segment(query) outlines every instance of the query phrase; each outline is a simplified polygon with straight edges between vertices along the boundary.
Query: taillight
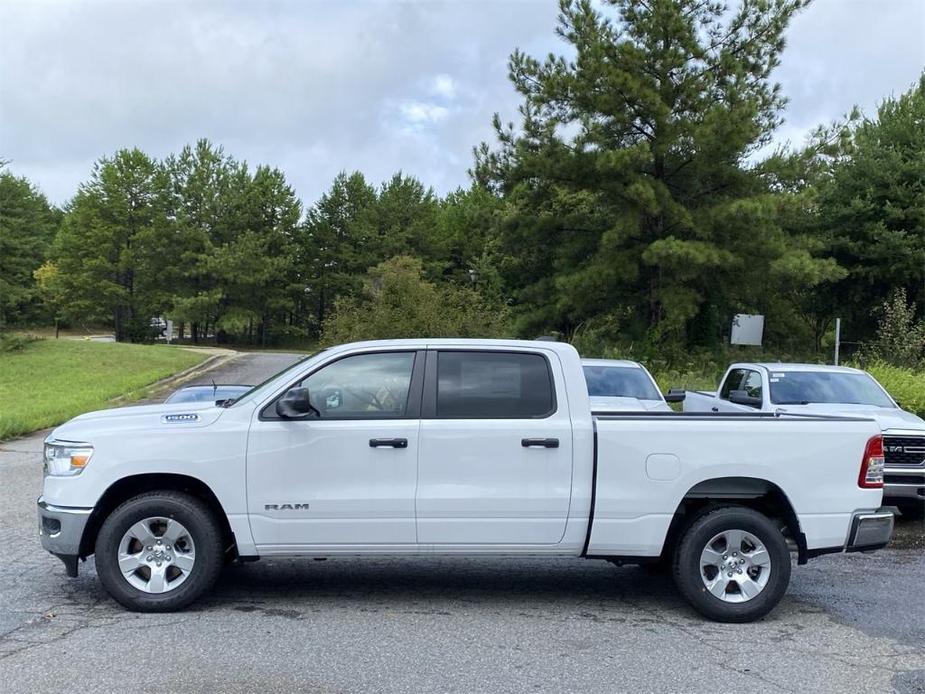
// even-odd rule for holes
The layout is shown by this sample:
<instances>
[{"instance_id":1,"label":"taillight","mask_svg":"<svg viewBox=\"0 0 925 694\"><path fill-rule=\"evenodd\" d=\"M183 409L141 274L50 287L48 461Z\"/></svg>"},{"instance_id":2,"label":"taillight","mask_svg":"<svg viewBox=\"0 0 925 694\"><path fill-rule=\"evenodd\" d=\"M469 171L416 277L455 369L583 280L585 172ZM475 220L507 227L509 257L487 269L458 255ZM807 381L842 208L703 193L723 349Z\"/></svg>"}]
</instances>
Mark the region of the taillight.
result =
<instances>
[{"instance_id":1,"label":"taillight","mask_svg":"<svg viewBox=\"0 0 925 694\"><path fill-rule=\"evenodd\" d=\"M882 488L884 483L884 458L883 441L882 436L878 435L873 437L867 442L862 460L858 483L859 487L864 488Z\"/></svg>"}]
</instances>

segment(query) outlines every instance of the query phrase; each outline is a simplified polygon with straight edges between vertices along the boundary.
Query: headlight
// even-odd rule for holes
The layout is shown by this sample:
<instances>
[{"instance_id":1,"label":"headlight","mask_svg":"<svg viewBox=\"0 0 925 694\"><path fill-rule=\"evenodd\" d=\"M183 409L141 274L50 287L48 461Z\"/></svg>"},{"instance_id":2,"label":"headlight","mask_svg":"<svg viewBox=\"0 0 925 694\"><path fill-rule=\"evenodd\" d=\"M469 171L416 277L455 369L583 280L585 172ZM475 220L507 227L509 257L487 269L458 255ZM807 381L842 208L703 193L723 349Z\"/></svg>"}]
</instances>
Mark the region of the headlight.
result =
<instances>
[{"instance_id":1,"label":"headlight","mask_svg":"<svg viewBox=\"0 0 925 694\"><path fill-rule=\"evenodd\" d=\"M89 462L93 453L93 447L87 443L67 442L49 442L44 445L44 467L46 475L55 476L73 476L79 474Z\"/></svg>"}]
</instances>

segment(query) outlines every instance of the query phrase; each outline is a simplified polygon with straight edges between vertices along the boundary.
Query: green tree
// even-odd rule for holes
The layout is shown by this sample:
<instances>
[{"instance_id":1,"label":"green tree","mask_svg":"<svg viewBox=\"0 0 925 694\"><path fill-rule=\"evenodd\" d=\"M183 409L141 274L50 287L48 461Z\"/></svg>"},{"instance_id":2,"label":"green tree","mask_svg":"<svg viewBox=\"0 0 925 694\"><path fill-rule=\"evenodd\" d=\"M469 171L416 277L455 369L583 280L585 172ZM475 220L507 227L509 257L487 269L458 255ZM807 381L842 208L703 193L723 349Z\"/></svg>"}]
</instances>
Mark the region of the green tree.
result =
<instances>
[{"instance_id":1,"label":"green tree","mask_svg":"<svg viewBox=\"0 0 925 694\"><path fill-rule=\"evenodd\" d=\"M422 337L504 337L508 334L506 311L488 305L478 293L470 288L448 284L438 285L425 279L422 261L403 255L383 262L368 271L362 293L356 297L342 297L337 300L333 313L324 321L322 342L332 344L359 340Z\"/></svg>"},{"instance_id":2,"label":"green tree","mask_svg":"<svg viewBox=\"0 0 925 694\"><path fill-rule=\"evenodd\" d=\"M250 177L243 168L232 196L234 210L232 217L237 226L230 240L217 247L206 263L211 275L222 289L221 303L224 311L215 327L234 333L246 333L253 339L255 330L261 344L266 345L272 334L278 335L289 330L299 294L299 284L295 265L297 236L302 214L301 204L279 170L259 166Z\"/></svg>"},{"instance_id":3,"label":"green tree","mask_svg":"<svg viewBox=\"0 0 925 694\"><path fill-rule=\"evenodd\" d=\"M60 212L51 206L43 194L25 178L15 176L7 171L0 170L0 326L40 318L42 310L38 286L33 275L43 263L60 220Z\"/></svg>"},{"instance_id":4,"label":"green tree","mask_svg":"<svg viewBox=\"0 0 925 694\"><path fill-rule=\"evenodd\" d=\"M846 320L851 339L866 339L875 335L877 308L893 290L903 289L921 313L925 311L925 156L925 76L924 72L918 84L900 97L886 99L879 107L876 118L865 118L850 127L844 150L831 168L831 174L819 187L818 216L823 232L831 241L834 256L847 271L847 277L837 285L838 309Z\"/></svg>"},{"instance_id":5,"label":"green tree","mask_svg":"<svg viewBox=\"0 0 925 694\"><path fill-rule=\"evenodd\" d=\"M160 270L164 261L157 239L166 231L166 218L161 207L162 194L166 181L159 164L138 149L121 150L111 157L103 157L95 165L89 181L81 185L75 198L69 203L51 255L52 265L42 274L47 280L64 316L78 322L111 322L117 340L139 340L150 337L150 318L161 314L165 307L158 299L158 288L161 282Z\"/></svg>"},{"instance_id":6,"label":"green tree","mask_svg":"<svg viewBox=\"0 0 925 694\"><path fill-rule=\"evenodd\" d=\"M171 221L170 232L161 237L164 265L161 269L161 290L165 293L164 300L169 306L168 315L179 323L179 332L183 337L188 326L191 337L195 340L215 326L221 312L222 292L213 273L211 260L216 248L233 241L237 226L231 220L234 194L232 183L240 166L219 147L202 138L193 146L186 145L178 154L168 156L162 164L169 183L164 202L167 216Z\"/></svg>"},{"instance_id":7,"label":"green tree","mask_svg":"<svg viewBox=\"0 0 925 694\"><path fill-rule=\"evenodd\" d=\"M494 120L500 147L494 151L484 144L476 150L475 180L504 195L510 206L501 224L500 265L516 303L521 332L557 330L567 335L600 322L617 326L622 339L715 342L734 311L764 310L775 275L792 278L794 266L820 263L812 248L793 243L780 224L778 202L760 171L748 165L749 158L769 141L785 99L769 77L784 45L783 31L803 0L744 0L731 12L722 3L698 0L609 0L601 12L588 0L562 0L557 33L574 49L574 59L552 56L541 62L517 50L509 60L510 79L523 97L520 127ZM813 268L813 278L827 274Z\"/></svg>"},{"instance_id":8,"label":"green tree","mask_svg":"<svg viewBox=\"0 0 925 694\"><path fill-rule=\"evenodd\" d=\"M310 332L317 335L339 296L353 296L362 288L362 279L367 269L379 262L376 256L377 227L376 222L376 191L358 171L348 175L343 171L334 180L330 190L322 195L318 202L308 210L299 238L297 264L302 275L304 296L301 305L310 316L306 318Z\"/></svg>"},{"instance_id":9,"label":"green tree","mask_svg":"<svg viewBox=\"0 0 925 694\"><path fill-rule=\"evenodd\" d=\"M377 235L373 250L376 255L376 262L399 255L409 255L424 259L426 263L434 258L436 252L434 232L440 208L439 202L431 189L426 188L418 179L398 173L380 187L375 206L375 215Z\"/></svg>"},{"instance_id":10,"label":"green tree","mask_svg":"<svg viewBox=\"0 0 925 694\"><path fill-rule=\"evenodd\" d=\"M477 183L466 189L459 189L449 194L441 201L440 210L433 233L434 263L440 266L440 276L458 284L470 283L489 299L496 302L501 300L503 295L503 282L497 267L499 248L496 231L504 214L505 204L504 199Z\"/></svg>"}]
</instances>

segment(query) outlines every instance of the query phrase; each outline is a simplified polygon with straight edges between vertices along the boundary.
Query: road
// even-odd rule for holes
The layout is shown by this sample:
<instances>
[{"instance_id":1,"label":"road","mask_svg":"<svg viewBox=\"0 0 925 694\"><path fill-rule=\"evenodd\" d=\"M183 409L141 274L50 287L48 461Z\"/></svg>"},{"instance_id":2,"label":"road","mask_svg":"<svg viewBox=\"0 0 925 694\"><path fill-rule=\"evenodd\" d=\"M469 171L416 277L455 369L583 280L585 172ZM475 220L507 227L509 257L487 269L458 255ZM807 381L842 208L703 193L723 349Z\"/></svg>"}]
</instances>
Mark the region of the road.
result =
<instances>
[{"instance_id":1,"label":"road","mask_svg":"<svg viewBox=\"0 0 925 694\"><path fill-rule=\"evenodd\" d=\"M185 381L182 385L207 385L213 382L220 384L238 384L255 385L293 364L308 355L295 353L259 352L240 352L234 358L218 367Z\"/></svg>"},{"instance_id":2,"label":"road","mask_svg":"<svg viewBox=\"0 0 925 694\"><path fill-rule=\"evenodd\" d=\"M82 565L78 579L66 579L61 563L40 549L33 504L41 485L41 434L0 444L0 610L0 687L6 692L108 691L173 692L221 691L396 692L565 692L714 692L718 689L771 692L925 692L925 554L916 540L872 555L829 555L794 570L791 587L781 606L762 622L749 625L722 625L702 621L678 596L669 580L632 567L618 568L604 562L569 559L336 558L324 562L276 559L227 569L213 595L182 614L146 615L125 612L104 594L96 578L92 559ZM256 382L296 359L292 354L240 356L214 375L217 382ZM921 529L903 528L904 538L920 538Z\"/></svg>"}]
</instances>

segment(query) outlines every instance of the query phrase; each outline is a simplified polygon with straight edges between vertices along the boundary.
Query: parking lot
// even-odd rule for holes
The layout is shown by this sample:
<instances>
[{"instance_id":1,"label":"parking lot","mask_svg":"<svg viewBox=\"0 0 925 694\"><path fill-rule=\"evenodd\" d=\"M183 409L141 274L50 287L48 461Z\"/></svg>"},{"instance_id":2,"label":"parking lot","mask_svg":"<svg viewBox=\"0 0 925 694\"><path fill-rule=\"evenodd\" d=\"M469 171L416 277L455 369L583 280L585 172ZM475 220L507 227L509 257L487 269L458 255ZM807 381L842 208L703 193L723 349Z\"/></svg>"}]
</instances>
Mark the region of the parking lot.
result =
<instances>
[{"instance_id":1,"label":"parking lot","mask_svg":"<svg viewBox=\"0 0 925 694\"><path fill-rule=\"evenodd\" d=\"M66 579L61 563L40 549L33 503L41 488L41 434L0 444L0 688L8 692L106 691L513 691L750 691L925 692L925 555L920 524L902 523L895 547L870 555L830 555L795 568L789 593L778 609L760 623L727 626L703 621L677 596L669 579L633 567L617 568L605 562L568 559L339 558L323 561L274 559L227 569L213 595L182 614L146 615L125 612L101 590L91 560L81 565L80 578ZM292 355L244 355L214 375L217 382L253 382L293 361Z\"/></svg>"}]
</instances>

